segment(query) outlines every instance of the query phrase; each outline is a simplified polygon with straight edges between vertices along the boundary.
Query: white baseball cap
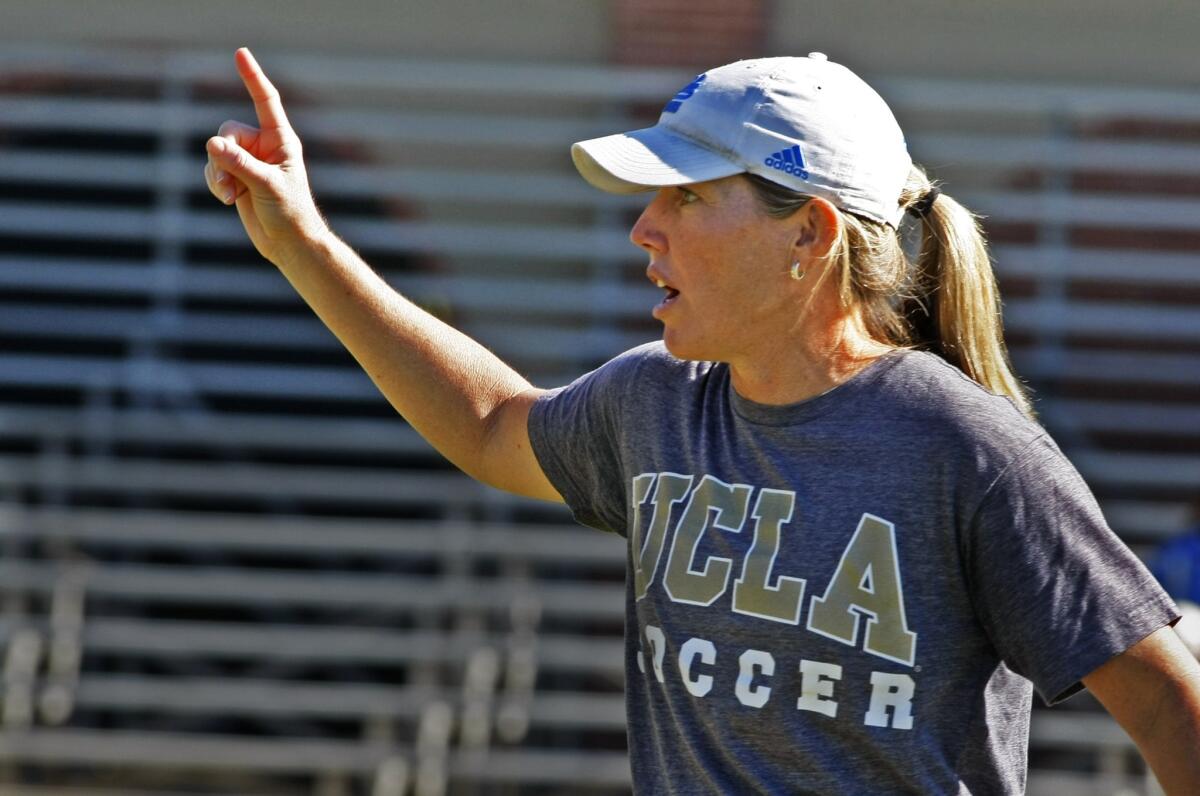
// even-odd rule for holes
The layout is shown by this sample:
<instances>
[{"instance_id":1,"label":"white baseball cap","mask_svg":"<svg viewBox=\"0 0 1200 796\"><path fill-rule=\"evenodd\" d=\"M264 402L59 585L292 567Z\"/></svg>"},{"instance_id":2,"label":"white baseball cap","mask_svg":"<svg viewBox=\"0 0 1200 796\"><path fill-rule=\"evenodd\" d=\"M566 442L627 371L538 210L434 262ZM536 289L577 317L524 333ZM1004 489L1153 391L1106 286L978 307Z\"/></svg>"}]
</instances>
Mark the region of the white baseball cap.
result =
<instances>
[{"instance_id":1,"label":"white baseball cap","mask_svg":"<svg viewBox=\"0 0 1200 796\"><path fill-rule=\"evenodd\" d=\"M634 193L662 187L703 181L749 172L803 194L825 198L841 209L898 227L904 213L898 202L912 163L902 131L889 107L875 91L846 67L829 61L823 53L811 53L806 57L778 57L739 61L699 75L668 102L655 126L575 143L572 147L572 159L582 176L595 187L614 193Z\"/></svg>"}]
</instances>

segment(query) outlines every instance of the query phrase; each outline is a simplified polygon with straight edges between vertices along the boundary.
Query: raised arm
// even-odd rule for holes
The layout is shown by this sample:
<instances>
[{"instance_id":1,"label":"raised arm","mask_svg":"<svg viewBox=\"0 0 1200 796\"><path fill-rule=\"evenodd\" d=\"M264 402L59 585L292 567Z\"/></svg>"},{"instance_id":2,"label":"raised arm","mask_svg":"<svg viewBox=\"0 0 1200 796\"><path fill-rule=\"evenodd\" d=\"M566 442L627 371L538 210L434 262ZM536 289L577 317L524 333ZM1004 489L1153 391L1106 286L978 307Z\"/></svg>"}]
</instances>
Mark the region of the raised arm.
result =
<instances>
[{"instance_id":1,"label":"raised arm","mask_svg":"<svg viewBox=\"0 0 1200 796\"><path fill-rule=\"evenodd\" d=\"M1200 666L1171 627L1163 627L1123 653L1113 658L1083 678L1083 682L1132 738L1168 796L1195 794L1200 783Z\"/></svg>"},{"instance_id":2,"label":"raised arm","mask_svg":"<svg viewBox=\"0 0 1200 796\"><path fill-rule=\"evenodd\" d=\"M304 166L300 141L289 124L278 93L245 47L236 53L237 69L254 102L259 127L227 120L207 143L206 181L212 194L227 204L235 203L241 221L257 250L277 267L350 352L398 412L452 463L477 480L518 494L561 502L560 496L546 478L531 449L526 424L530 406L541 392L478 343L415 306L396 292L329 228L313 201Z\"/></svg>"}]
</instances>

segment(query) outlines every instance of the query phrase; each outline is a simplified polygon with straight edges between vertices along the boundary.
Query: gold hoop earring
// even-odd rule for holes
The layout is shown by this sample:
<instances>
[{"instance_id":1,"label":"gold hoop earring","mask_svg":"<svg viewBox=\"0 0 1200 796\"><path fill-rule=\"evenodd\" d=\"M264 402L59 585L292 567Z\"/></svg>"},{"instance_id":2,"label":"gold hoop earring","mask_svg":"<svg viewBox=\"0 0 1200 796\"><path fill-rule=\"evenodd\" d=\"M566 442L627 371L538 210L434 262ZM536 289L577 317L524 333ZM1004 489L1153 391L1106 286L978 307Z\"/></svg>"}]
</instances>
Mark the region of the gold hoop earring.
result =
<instances>
[{"instance_id":1,"label":"gold hoop earring","mask_svg":"<svg viewBox=\"0 0 1200 796\"><path fill-rule=\"evenodd\" d=\"M806 273L801 269L801 265L799 261L795 261L790 268L790 275L793 280L799 281L803 279Z\"/></svg>"}]
</instances>

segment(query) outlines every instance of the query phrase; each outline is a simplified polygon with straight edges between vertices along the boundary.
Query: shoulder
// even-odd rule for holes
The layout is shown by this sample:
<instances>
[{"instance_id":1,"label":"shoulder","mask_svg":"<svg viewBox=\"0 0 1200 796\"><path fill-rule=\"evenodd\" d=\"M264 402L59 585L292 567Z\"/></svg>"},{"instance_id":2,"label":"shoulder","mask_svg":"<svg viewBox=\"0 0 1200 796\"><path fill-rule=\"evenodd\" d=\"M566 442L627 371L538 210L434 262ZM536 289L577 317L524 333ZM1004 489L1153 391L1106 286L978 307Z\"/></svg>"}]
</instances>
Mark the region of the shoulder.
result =
<instances>
[{"instance_id":1,"label":"shoulder","mask_svg":"<svg viewBox=\"0 0 1200 796\"><path fill-rule=\"evenodd\" d=\"M956 367L937 356L927 352L911 350L898 352L896 364L888 370L880 381L886 398L899 409L924 422L940 422L949 427L965 427L982 431L1001 432L1017 428L1032 434L1042 433L1041 427L1022 413L1008 397L991 393Z\"/></svg>"},{"instance_id":2,"label":"shoulder","mask_svg":"<svg viewBox=\"0 0 1200 796\"><path fill-rule=\"evenodd\" d=\"M611 414L624 414L635 410L635 406L649 401L665 406L664 397L686 393L705 381L705 376L717 366L709 362L700 362L678 359L669 353L660 340L638 346L621 353L567 385L546 391L539 397L538 404L587 404Z\"/></svg>"},{"instance_id":3,"label":"shoulder","mask_svg":"<svg viewBox=\"0 0 1200 796\"><path fill-rule=\"evenodd\" d=\"M939 446L949 445L989 459L993 465L1017 460L1036 443L1044 443L1057 452L1057 447L1040 424L1027 416L1007 397L993 394L955 367L934 354L918 351L903 351L896 354L897 361L878 382L876 411L901 426Z\"/></svg>"},{"instance_id":4,"label":"shoulder","mask_svg":"<svg viewBox=\"0 0 1200 796\"><path fill-rule=\"evenodd\" d=\"M657 340L642 344L621 353L612 358L602 367L627 369L632 368L673 368L687 363L677 359L670 354L661 340Z\"/></svg>"},{"instance_id":5,"label":"shoulder","mask_svg":"<svg viewBox=\"0 0 1200 796\"><path fill-rule=\"evenodd\" d=\"M672 355L661 340L642 344L619 354L580 379L593 379L612 384L622 384L642 390L653 388L670 388L676 385L685 385L702 379L715 368L720 367L716 363L678 359Z\"/></svg>"},{"instance_id":6,"label":"shoulder","mask_svg":"<svg viewBox=\"0 0 1200 796\"><path fill-rule=\"evenodd\" d=\"M715 363L703 361L686 360L680 359L671 354L661 340L655 340L635 347L615 357L611 362L634 362L647 369L654 369L673 372L683 375L702 373L714 367Z\"/></svg>"}]
</instances>

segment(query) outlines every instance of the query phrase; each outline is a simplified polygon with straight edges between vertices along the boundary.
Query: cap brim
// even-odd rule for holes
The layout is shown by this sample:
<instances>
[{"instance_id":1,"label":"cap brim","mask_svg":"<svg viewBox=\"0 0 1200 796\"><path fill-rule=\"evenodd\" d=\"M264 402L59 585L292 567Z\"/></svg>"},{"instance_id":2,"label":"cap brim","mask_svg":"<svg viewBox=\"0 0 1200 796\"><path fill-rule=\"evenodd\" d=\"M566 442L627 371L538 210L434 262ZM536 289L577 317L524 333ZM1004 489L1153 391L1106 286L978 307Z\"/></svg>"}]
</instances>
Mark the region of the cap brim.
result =
<instances>
[{"instance_id":1,"label":"cap brim","mask_svg":"<svg viewBox=\"0 0 1200 796\"><path fill-rule=\"evenodd\" d=\"M664 186L687 184L726 177L746 171L743 167L660 126L657 126L575 143L571 150L572 158L580 174L592 185L606 192L624 194L641 192Z\"/></svg>"}]
</instances>

